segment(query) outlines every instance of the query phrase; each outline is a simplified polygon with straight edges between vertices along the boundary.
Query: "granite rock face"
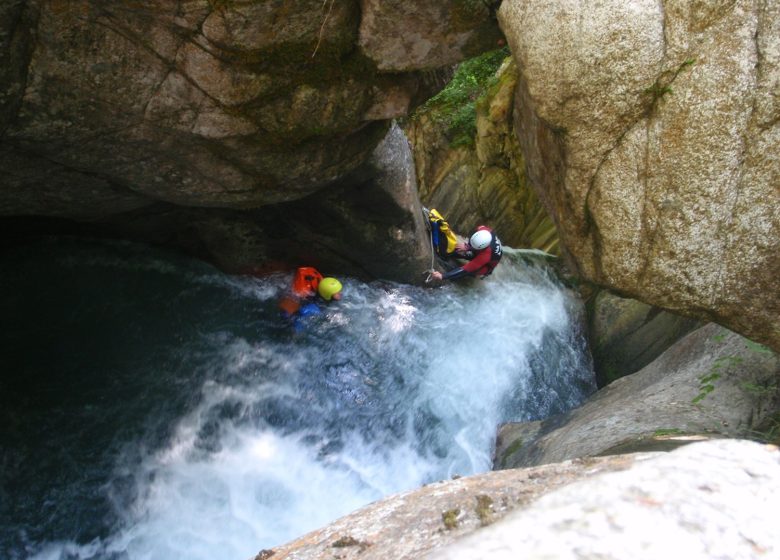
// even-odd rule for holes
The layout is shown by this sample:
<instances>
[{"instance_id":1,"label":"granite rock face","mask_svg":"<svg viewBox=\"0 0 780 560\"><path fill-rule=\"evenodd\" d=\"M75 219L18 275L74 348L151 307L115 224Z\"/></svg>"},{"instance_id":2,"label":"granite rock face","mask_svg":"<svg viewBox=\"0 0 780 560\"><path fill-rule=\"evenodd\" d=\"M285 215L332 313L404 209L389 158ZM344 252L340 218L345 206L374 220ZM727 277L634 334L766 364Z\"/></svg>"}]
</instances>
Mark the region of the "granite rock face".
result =
<instances>
[{"instance_id":1,"label":"granite rock face","mask_svg":"<svg viewBox=\"0 0 780 560\"><path fill-rule=\"evenodd\" d=\"M623 294L666 309L720 323L780 350L780 296L776 286L780 268L780 160L772 155L780 152L780 4L749 0L660 3L653 0L600 2L583 11L581 3L569 0L551 3L506 0L497 12L520 72L515 128L528 163L529 178L555 220L563 243L583 277Z\"/></svg>"},{"instance_id":2,"label":"granite rock face","mask_svg":"<svg viewBox=\"0 0 780 560\"><path fill-rule=\"evenodd\" d=\"M361 29L372 23L372 42L380 49L388 38L380 33L392 24L404 27L412 15L420 26L419 39L452 51L446 59L430 61L427 71L455 63L466 54L444 31L451 22L441 18L451 2L431 3L428 12L411 14L400 5L312 0L253 2L99 2L80 0L73 2L12 2L0 12L4 66L0 78L0 165L8 175L0 200L2 214L42 213L67 217L83 215L82 201L100 216L159 200L190 206L243 208L303 198L359 167L383 137L388 120L404 115L413 103L426 96L425 79L412 69L413 52L401 53L396 60L409 68L389 74L357 49ZM52 175L61 181L79 183L70 177L85 177L79 193L73 188L59 196L59 183L49 184L45 179ZM476 53L495 43L463 29ZM498 25L483 6L482 23L498 37ZM124 190L127 200L117 200L114 190Z\"/></svg>"},{"instance_id":3,"label":"granite rock face","mask_svg":"<svg viewBox=\"0 0 780 560\"><path fill-rule=\"evenodd\" d=\"M441 86L436 70L456 62L463 56L492 48L500 35L494 13L477 2L479 22L470 21L455 35L450 34L452 0L428 3L426 9L412 13L401 3L308 0L249 2L216 2L197 0L184 2L31 0L6 2L0 9L0 199L0 216L43 216L83 221L121 223L142 217L145 208L153 218L162 203L185 209L209 208L242 211L304 199L359 172L385 137L392 119L402 116ZM417 40L433 45L447 56L429 58L422 73L415 49L394 54L392 69L384 64L385 43L415 20ZM214 211L212 217L225 219L229 212ZM222 222L223 234L236 224ZM366 28L371 34L370 48L365 44ZM420 211L416 202L405 213ZM405 221L402 212L395 229Z\"/></svg>"},{"instance_id":4,"label":"granite rock face","mask_svg":"<svg viewBox=\"0 0 780 560\"><path fill-rule=\"evenodd\" d=\"M431 560L461 560L526 558L537 559L547 558L624 559L655 560L659 558L734 558L755 559L776 557L780 552L780 541L772 512L780 496L780 452L777 447L747 441L721 440L689 445L668 454L637 458L626 470L601 474L550 492L526 508L515 512L492 526L476 531L467 537L425 557Z\"/></svg>"},{"instance_id":5,"label":"granite rock face","mask_svg":"<svg viewBox=\"0 0 780 560\"><path fill-rule=\"evenodd\" d=\"M484 51L486 44L497 45L502 36L496 24L495 9L500 2L486 2L470 0L450 0L431 2L410 2L403 0L360 0L363 13L359 33L359 44L362 52L376 63L379 69L389 71L428 70L453 64Z\"/></svg>"},{"instance_id":6,"label":"granite rock face","mask_svg":"<svg viewBox=\"0 0 780 560\"><path fill-rule=\"evenodd\" d=\"M414 559L423 557L429 551L453 543L484 526L494 523L516 510L521 510L546 493L580 480L585 480L603 473L626 469L637 460L632 456L622 456L580 461L571 461L534 468L497 471L446 481L435 482L420 488L382 499L289 543L262 552L256 557L271 560L294 559L331 559L336 555L343 560L360 559Z\"/></svg>"},{"instance_id":7,"label":"granite rock face","mask_svg":"<svg viewBox=\"0 0 780 560\"><path fill-rule=\"evenodd\" d=\"M440 482L380 500L292 542L258 553L256 560L307 559L378 560L387 558L406 559L615 558L656 559L666 557L707 558L775 558L780 548L773 511L780 496L780 453L777 448L742 440L719 440L688 445L671 453L641 453L568 461L531 468L499 471Z\"/></svg>"}]
</instances>

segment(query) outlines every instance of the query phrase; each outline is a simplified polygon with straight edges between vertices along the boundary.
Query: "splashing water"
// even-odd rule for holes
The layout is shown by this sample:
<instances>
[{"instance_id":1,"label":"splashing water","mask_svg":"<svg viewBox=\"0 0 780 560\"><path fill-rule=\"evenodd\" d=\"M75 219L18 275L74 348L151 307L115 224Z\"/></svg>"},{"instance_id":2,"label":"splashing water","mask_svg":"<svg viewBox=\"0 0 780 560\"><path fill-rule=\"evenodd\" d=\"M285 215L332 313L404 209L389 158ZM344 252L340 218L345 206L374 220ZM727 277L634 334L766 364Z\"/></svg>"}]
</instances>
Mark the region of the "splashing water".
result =
<instances>
[{"instance_id":1,"label":"splashing water","mask_svg":"<svg viewBox=\"0 0 780 560\"><path fill-rule=\"evenodd\" d=\"M296 333L277 315L276 300L291 280L288 274L261 279L228 277L203 264L131 244L58 239L6 253L3 262L2 320L9 373L0 379L5 429L0 456L0 556L12 559L177 559L245 558L296 537L376 499L432 481L489 470L496 429L501 422L539 419L574 408L595 388L585 344L574 320L580 305L525 253L510 250L490 279L433 290L384 282L366 284L344 277L344 298L306 320L305 329Z\"/></svg>"}]
</instances>

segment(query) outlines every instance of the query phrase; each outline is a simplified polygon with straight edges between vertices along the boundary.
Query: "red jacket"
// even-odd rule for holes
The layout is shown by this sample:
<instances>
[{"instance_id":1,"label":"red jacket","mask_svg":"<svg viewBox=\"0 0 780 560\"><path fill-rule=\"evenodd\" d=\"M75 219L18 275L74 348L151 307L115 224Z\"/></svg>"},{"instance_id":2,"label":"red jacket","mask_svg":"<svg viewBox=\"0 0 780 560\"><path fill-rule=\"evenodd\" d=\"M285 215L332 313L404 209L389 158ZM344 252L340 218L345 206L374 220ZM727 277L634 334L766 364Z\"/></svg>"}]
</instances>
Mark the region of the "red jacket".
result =
<instances>
[{"instance_id":1,"label":"red jacket","mask_svg":"<svg viewBox=\"0 0 780 560\"><path fill-rule=\"evenodd\" d=\"M484 230L491 233L491 241L489 246L475 253L468 263L461 267L452 270L443 275L443 279L455 279L467 275L484 277L490 274L498 264L502 256L502 248L500 240L489 227L481 225L475 231L480 231Z\"/></svg>"}]
</instances>

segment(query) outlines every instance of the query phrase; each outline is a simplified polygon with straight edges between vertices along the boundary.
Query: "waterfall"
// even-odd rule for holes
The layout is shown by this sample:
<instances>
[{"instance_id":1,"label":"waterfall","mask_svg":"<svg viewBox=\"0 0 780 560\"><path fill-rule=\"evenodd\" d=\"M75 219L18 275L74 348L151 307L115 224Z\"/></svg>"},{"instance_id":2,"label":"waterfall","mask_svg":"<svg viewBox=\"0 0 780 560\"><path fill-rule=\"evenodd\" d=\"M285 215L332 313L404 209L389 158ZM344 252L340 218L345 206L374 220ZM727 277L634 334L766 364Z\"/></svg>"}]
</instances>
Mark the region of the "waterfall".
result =
<instances>
[{"instance_id":1,"label":"waterfall","mask_svg":"<svg viewBox=\"0 0 780 560\"><path fill-rule=\"evenodd\" d=\"M438 480L490 470L496 426L502 422L541 419L576 407L596 388L584 339L578 328L579 303L534 254L508 249L500 266L490 278L429 289L380 281L367 284L342 276L343 298L307 319L303 329L295 331L277 314L277 300L290 282L290 273L261 278L227 276L202 263L131 243L59 238L7 251L2 260L2 316L6 372L0 379L5 430L0 455L0 554L3 558L70 559L244 559L318 527L381 497Z\"/></svg>"}]
</instances>

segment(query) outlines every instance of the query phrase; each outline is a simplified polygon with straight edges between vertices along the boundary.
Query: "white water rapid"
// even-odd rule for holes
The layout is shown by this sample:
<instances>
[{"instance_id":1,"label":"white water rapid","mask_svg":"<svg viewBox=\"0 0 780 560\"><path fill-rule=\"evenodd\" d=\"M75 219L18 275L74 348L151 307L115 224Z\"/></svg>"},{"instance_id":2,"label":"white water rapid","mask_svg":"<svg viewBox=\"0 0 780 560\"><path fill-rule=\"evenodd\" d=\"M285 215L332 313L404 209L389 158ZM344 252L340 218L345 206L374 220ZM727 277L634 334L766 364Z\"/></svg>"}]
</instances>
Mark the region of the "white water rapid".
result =
<instances>
[{"instance_id":1,"label":"white water rapid","mask_svg":"<svg viewBox=\"0 0 780 560\"><path fill-rule=\"evenodd\" d=\"M276 300L290 281L290 274L262 279L227 277L203 265L122 244L103 244L97 257L94 249L52 259L60 271L91 278L73 291L109 285L113 293L86 304L82 312L95 321L96 309L112 308L98 334L101 357L85 361L96 379L115 378L90 401L52 412L71 419L74 413L105 426L85 448L73 442L74 469L41 485L40 497L64 502L54 515L83 516L90 530L77 523L53 523L34 536L19 522L2 545L12 559L60 560L96 558L174 560L250 559L261 549L276 546L384 496L433 481L490 470L496 428L501 422L538 419L571 409L595 389L585 342L574 320L581 306L536 259L510 248L496 272L485 281L427 289L383 282L365 284L345 277L343 298L309 319L303 332L293 332L277 315ZM49 485L72 484L72 489L54 496ZM102 465L89 477L80 465ZM110 328L122 333L113 349ZM99 504L86 511L85 496ZM142 309L132 298L148 299Z\"/></svg>"}]
</instances>

